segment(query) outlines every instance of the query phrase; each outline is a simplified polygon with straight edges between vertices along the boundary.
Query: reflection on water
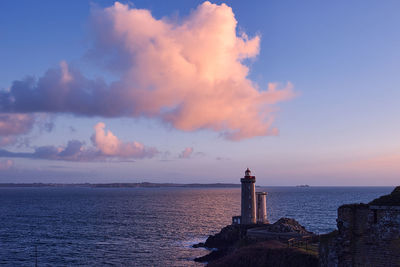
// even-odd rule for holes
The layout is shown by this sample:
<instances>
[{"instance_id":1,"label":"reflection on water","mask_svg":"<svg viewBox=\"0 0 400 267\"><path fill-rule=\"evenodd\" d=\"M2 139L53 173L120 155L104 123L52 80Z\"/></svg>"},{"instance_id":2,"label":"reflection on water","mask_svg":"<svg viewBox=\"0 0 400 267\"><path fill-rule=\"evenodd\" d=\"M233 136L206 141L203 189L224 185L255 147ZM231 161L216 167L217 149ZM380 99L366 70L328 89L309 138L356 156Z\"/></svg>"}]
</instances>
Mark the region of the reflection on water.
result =
<instances>
[{"instance_id":1,"label":"reflection on water","mask_svg":"<svg viewBox=\"0 0 400 267\"><path fill-rule=\"evenodd\" d=\"M61 265L152 265L168 265L181 266L196 265L191 259L205 254L206 250L190 248L191 244L203 241L209 234L213 234L231 222L231 216L240 214L240 189L158 188L152 189L134 188L2 188L0 194L0 264L26 266L32 266L35 261L35 244L37 248L38 264ZM335 228L336 210L342 203L367 202L380 195L389 193L393 188L321 188L269 187L257 189L269 192L267 199L269 218L272 222L282 217L293 217L313 232L326 232Z\"/></svg>"}]
</instances>

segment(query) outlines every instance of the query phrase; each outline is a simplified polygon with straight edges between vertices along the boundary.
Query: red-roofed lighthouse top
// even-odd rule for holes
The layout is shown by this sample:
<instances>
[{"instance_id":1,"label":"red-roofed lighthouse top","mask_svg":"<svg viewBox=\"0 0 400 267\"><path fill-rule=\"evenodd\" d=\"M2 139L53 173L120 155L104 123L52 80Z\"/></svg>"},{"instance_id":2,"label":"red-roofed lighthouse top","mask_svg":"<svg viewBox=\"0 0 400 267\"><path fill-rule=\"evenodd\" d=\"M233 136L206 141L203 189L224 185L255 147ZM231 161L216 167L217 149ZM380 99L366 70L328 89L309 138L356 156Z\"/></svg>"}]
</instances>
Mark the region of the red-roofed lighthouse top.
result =
<instances>
[{"instance_id":1,"label":"red-roofed lighthouse top","mask_svg":"<svg viewBox=\"0 0 400 267\"><path fill-rule=\"evenodd\" d=\"M247 168L245 172L245 174L244 178L250 179L254 179L255 177L256 176L251 176L251 172L249 168Z\"/></svg>"}]
</instances>

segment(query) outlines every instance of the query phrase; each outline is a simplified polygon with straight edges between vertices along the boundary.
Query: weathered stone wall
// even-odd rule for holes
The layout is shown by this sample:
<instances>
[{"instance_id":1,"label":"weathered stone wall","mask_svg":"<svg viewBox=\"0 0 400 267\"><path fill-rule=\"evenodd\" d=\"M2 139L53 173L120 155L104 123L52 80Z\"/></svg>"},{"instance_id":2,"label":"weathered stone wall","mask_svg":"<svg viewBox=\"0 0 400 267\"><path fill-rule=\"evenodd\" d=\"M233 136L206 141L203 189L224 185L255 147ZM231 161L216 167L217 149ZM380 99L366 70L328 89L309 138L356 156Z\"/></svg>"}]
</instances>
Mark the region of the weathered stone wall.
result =
<instances>
[{"instance_id":1,"label":"weathered stone wall","mask_svg":"<svg viewBox=\"0 0 400 267\"><path fill-rule=\"evenodd\" d=\"M320 266L400 266L400 206L375 206L363 204L341 206L338 210L338 218L337 220L338 230L337 234L321 238L320 247Z\"/></svg>"},{"instance_id":2,"label":"weathered stone wall","mask_svg":"<svg viewBox=\"0 0 400 267\"><path fill-rule=\"evenodd\" d=\"M331 233L323 235L320 236L319 253L320 266L329 267L333 267L338 266L338 257L336 249L338 247L337 240L338 231L336 230Z\"/></svg>"}]
</instances>

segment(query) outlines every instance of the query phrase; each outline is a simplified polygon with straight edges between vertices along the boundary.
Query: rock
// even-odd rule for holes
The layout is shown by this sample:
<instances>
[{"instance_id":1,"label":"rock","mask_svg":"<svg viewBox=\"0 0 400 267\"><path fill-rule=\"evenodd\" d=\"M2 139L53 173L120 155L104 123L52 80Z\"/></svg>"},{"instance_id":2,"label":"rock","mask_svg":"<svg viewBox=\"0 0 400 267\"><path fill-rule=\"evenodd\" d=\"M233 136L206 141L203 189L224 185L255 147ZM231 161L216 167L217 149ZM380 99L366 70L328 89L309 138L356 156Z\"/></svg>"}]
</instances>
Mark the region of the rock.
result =
<instances>
[{"instance_id":1,"label":"rock","mask_svg":"<svg viewBox=\"0 0 400 267\"><path fill-rule=\"evenodd\" d=\"M273 224L269 224L233 225L229 225L225 227L218 233L214 235L210 235L207 239L205 243L200 243L192 246L195 248L200 247L217 249L207 255L195 259L196 262L205 262L212 263L216 262L220 259L224 259L221 266L230 266L225 264L230 264L235 261L237 252L241 252L245 263L256 263L257 257L253 259L254 255L246 250L247 247L252 246L259 243L259 240L246 237L247 230L254 228L263 228L268 231L275 233L294 233L302 235L308 235L313 233L308 231L294 219L286 218L282 218ZM293 250L287 248L287 245L282 243L277 240L270 240L262 246L256 246L256 251L267 251L268 256L258 255L262 258L261 261L264 262L264 258L269 260L274 259L286 263L285 258L291 254ZM312 257L301 255L297 252L293 252L297 256L292 256L303 258L307 263L309 259L312 267L316 260ZM283 249L283 252L276 252L275 249ZM236 266L246 266L245 264L243 265L233 265ZM274 265L265 265L269 267ZM279 265L283 267L287 265Z\"/></svg>"},{"instance_id":2,"label":"rock","mask_svg":"<svg viewBox=\"0 0 400 267\"><path fill-rule=\"evenodd\" d=\"M295 232L299 234L312 234L312 232L307 231L302 225L295 220L291 218L282 218L273 224L268 226L267 229L271 232L282 233Z\"/></svg>"},{"instance_id":3,"label":"rock","mask_svg":"<svg viewBox=\"0 0 400 267\"><path fill-rule=\"evenodd\" d=\"M218 233L214 235L210 235L207 239L205 243L205 247L210 248L216 248L221 249L229 247L233 245L240 240L245 237L247 229L248 229L260 226L255 224L253 225L229 225L225 227Z\"/></svg>"},{"instance_id":4,"label":"rock","mask_svg":"<svg viewBox=\"0 0 400 267\"><path fill-rule=\"evenodd\" d=\"M214 235L210 235L207 239L205 243L205 246L209 248L222 248L226 247L240 239L240 229L238 226L234 225L229 225L225 227L220 231L220 232Z\"/></svg>"},{"instance_id":5,"label":"rock","mask_svg":"<svg viewBox=\"0 0 400 267\"><path fill-rule=\"evenodd\" d=\"M208 254L204 256L200 257L194 259L195 262L209 262L214 261L218 259L223 257L228 254L227 250L225 249L223 250L215 250Z\"/></svg>"},{"instance_id":6,"label":"rock","mask_svg":"<svg viewBox=\"0 0 400 267\"><path fill-rule=\"evenodd\" d=\"M400 186L397 186L392 192L391 194L382 196L376 199L369 203L369 205L382 206L400 206Z\"/></svg>"},{"instance_id":7,"label":"rock","mask_svg":"<svg viewBox=\"0 0 400 267\"><path fill-rule=\"evenodd\" d=\"M202 242L200 242L200 243L192 245L193 248L196 248L205 247L205 244Z\"/></svg>"}]
</instances>

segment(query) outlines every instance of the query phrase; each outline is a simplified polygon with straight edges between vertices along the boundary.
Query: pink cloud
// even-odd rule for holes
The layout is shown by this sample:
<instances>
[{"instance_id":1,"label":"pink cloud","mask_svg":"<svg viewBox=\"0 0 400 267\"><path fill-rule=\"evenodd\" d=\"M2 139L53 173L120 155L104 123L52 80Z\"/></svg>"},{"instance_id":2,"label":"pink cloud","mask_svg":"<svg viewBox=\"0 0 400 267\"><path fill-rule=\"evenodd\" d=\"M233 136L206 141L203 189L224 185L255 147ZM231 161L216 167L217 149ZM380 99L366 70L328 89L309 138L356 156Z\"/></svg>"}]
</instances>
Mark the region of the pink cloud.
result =
<instances>
[{"instance_id":1,"label":"pink cloud","mask_svg":"<svg viewBox=\"0 0 400 267\"><path fill-rule=\"evenodd\" d=\"M16 136L0 136L0 147L6 146L8 145L15 144L17 141L18 140Z\"/></svg>"},{"instance_id":2,"label":"pink cloud","mask_svg":"<svg viewBox=\"0 0 400 267\"><path fill-rule=\"evenodd\" d=\"M16 143L18 140L18 136L29 133L33 127L35 120L34 115L26 114L14 114L0 113L0 147L10 145Z\"/></svg>"},{"instance_id":3,"label":"pink cloud","mask_svg":"<svg viewBox=\"0 0 400 267\"><path fill-rule=\"evenodd\" d=\"M138 142L122 142L110 131L105 131L105 124L101 122L94 126L95 132L93 136L92 135L93 146L85 146L85 143L77 140L70 140L66 146L56 146L52 145L36 147L34 152L12 152L4 149L0 149L0 157L17 158L46 159L51 160L78 161L101 161L108 160L121 161L129 159L136 159L151 158L155 156L159 153L156 148L146 146Z\"/></svg>"},{"instance_id":4,"label":"pink cloud","mask_svg":"<svg viewBox=\"0 0 400 267\"><path fill-rule=\"evenodd\" d=\"M186 158L184 159L190 158L193 153L194 149L191 147L187 147L180 153L179 158Z\"/></svg>"},{"instance_id":5,"label":"pink cloud","mask_svg":"<svg viewBox=\"0 0 400 267\"><path fill-rule=\"evenodd\" d=\"M101 34L111 37L101 44L121 47L124 57L130 58L132 63L124 71L127 75L124 82L140 85L129 93L134 97L135 106L134 113L160 117L178 129L192 131L205 128L221 132L230 139L240 139L277 133L270 127L274 119L270 105L294 96L291 83L279 91L276 84L270 84L267 90L258 90L257 85L247 78L249 69L241 60L257 56L259 52L260 36L250 39L244 34L237 36L236 31L237 22L231 8L224 4L218 5L205 2L180 24L174 24L167 21L155 19L148 10L133 9L117 2L111 7L95 13L95 18L101 26L111 25L105 33L102 26Z\"/></svg>"},{"instance_id":6,"label":"pink cloud","mask_svg":"<svg viewBox=\"0 0 400 267\"><path fill-rule=\"evenodd\" d=\"M0 160L0 170L6 170L11 168L14 164L15 163L11 160Z\"/></svg>"},{"instance_id":7,"label":"pink cloud","mask_svg":"<svg viewBox=\"0 0 400 267\"><path fill-rule=\"evenodd\" d=\"M61 61L60 63L61 73L62 74L61 79L62 83L67 83L71 81L72 81L73 78L69 71L69 69L68 65L65 61Z\"/></svg>"},{"instance_id":8,"label":"pink cloud","mask_svg":"<svg viewBox=\"0 0 400 267\"><path fill-rule=\"evenodd\" d=\"M283 86L271 82L267 88L261 88L248 78L249 68L243 61L256 57L259 52L260 36L249 38L245 33L237 34L237 22L231 8L224 4L219 5L205 2L197 7L190 15L179 22L174 22L168 18L158 19L154 18L149 10L132 8L117 1L112 7L93 10L92 23L95 34L94 45L89 54L108 69L116 73L120 79L109 84L100 79L92 80L88 79L77 70L62 62L59 68L50 70L36 82L33 78L14 82L9 92L0 93L0 111L37 112L64 112L90 116L97 115L109 117L119 117L123 116L156 118L180 130L191 131L206 129L218 132L227 139L236 140L258 136L276 135L278 130L272 126L274 119L275 104L293 98L295 94L290 83ZM104 152L109 153L114 148L106 146ZM141 149L132 144L130 149ZM114 142L112 136L107 141Z\"/></svg>"},{"instance_id":9,"label":"pink cloud","mask_svg":"<svg viewBox=\"0 0 400 267\"><path fill-rule=\"evenodd\" d=\"M114 156L128 158L139 158L152 157L159 152L156 149L152 147L147 147L137 141L125 143L121 141L110 131L105 129L105 124L102 122L98 122L94 127L95 133L92 137L92 141L95 146L103 155L108 156Z\"/></svg>"},{"instance_id":10,"label":"pink cloud","mask_svg":"<svg viewBox=\"0 0 400 267\"><path fill-rule=\"evenodd\" d=\"M12 114L0 113L0 136L10 136L24 134L30 131L33 126L34 122L34 116L29 114Z\"/></svg>"}]
</instances>

